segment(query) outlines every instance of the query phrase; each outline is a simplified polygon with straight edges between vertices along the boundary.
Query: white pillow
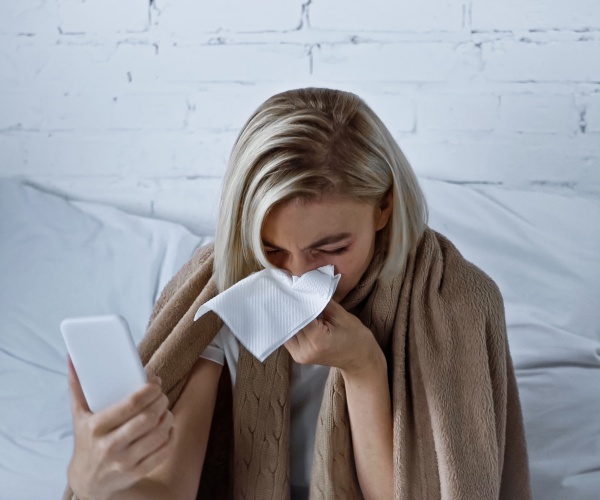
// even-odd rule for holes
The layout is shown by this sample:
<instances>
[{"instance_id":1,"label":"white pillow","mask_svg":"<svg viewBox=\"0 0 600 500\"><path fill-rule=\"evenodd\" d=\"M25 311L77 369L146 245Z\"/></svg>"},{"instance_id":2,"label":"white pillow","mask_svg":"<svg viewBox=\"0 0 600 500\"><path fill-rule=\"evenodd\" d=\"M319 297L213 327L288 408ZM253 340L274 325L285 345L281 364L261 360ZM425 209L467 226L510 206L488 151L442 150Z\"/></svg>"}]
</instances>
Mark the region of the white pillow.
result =
<instances>
[{"instance_id":1,"label":"white pillow","mask_svg":"<svg viewBox=\"0 0 600 500\"><path fill-rule=\"evenodd\" d=\"M3 274L0 283L0 471L1 496L12 499L60 498L66 479L66 466L72 450L71 423L66 379L67 369L66 351L59 329L60 322L64 317L115 313L126 318L137 342L142 338L154 302L165 283L190 256L195 248L209 240L199 238L180 225L131 215L111 207L93 203L71 202L9 179L0 179L0 268Z\"/></svg>"},{"instance_id":2,"label":"white pillow","mask_svg":"<svg viewBox=\"0 0 600 500\"><path fill-rule=\"evenodd\" d=\"M556 194L511 190L489 185L469 187L434 180L420 179L430 207L430 226L448 236L466 258L476 264L496 281L504 297L510 347L516 370L526 429L534 498L541 500L590 500L599 498L600 484L600 349L600 323L598 316L600 289L600 201L581 197L569 197Z\"/></svg>"}]
</instances>

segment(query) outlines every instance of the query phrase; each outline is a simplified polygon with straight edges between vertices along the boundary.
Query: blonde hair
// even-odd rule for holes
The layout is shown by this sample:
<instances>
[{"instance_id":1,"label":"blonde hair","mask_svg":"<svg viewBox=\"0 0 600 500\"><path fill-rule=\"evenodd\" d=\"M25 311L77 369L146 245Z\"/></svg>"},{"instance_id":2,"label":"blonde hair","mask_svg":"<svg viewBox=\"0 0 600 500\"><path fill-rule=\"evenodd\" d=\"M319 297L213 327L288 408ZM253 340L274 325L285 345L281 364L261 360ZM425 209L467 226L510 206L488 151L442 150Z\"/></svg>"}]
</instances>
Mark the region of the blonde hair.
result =
<instances>
[{"instance_id":1,"label":"blonde hair","mask_svg":"<svg viewBox=\"0 0 600 500\"><path fill-rule=\"evenodd\" d=\"M317 199L325 193L335 193L361 202L380 203L391 189L393 193L393 205L390 219L378 239L384 247L385 259L380 279L392 278L404 265L409 253L419 240L427 222L426 202L412 168L385 125L364 101L353 93L325 88L301 88L276 94L259 106L242 128L232 149L224 179L214 245L215 256L214 271L217 286L221 292L253 272L272 266L267 259L262 245L261 234L264 218L275 204L295 198Z\"/></svg>"}]
</instances>

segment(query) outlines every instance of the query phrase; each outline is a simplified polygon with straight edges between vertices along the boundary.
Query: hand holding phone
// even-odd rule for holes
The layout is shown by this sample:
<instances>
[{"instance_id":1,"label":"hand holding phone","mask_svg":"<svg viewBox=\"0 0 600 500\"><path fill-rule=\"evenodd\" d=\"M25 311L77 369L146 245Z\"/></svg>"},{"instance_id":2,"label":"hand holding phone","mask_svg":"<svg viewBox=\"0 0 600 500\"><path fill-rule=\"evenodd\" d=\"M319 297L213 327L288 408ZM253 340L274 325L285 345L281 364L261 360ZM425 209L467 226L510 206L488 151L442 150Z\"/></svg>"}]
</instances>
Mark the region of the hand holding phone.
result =
<instances>
[{"instance_id":1,"label":"hand holding phone","mask_svg":"<svg viewBox=\"0 0 600 500\"><path fill-rule=\"evenodd\" d=\"M122 400L146 384L147 378L125 318L115 315L70 318L62 321L60 327L63 337L89 407L92 412L98 412Z\"/></svg>"}]
</instances>

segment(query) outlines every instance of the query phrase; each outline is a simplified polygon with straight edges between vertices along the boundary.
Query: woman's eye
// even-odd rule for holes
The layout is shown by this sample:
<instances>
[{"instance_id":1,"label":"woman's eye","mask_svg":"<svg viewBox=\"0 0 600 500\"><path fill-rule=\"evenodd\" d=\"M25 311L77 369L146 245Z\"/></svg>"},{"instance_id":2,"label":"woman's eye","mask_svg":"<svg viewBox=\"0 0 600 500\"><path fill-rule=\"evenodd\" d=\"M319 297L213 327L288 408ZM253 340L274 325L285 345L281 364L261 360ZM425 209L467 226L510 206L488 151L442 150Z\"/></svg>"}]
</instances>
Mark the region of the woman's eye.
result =
<instances>
[{"instance_id":1,"label":"woman's eye","mask_svg":"<svg viewBox=\"0 0 600 500\"><path fill-rule=\"evenodd\" d=\"M347 250L348 247L342 247L337 249L331 250L319 250L323 253L330 255L339 255L343 253Z\"/></svg>"},{"instance_id":2,"label":"woman's eye","mask_svg":"<svg viewBox=\"0 0 600 500\"><path fill-rule=\"evenodd\" d=\"M348 247L342 247L337 249L331 250L324 250L320 249L315 252L328 255L339 255L347 251ZM281 255L284 251L277 249L271 249L269 250L265 250L266 255L270 257L275 257Z\"/></svg>"}]
</instances>

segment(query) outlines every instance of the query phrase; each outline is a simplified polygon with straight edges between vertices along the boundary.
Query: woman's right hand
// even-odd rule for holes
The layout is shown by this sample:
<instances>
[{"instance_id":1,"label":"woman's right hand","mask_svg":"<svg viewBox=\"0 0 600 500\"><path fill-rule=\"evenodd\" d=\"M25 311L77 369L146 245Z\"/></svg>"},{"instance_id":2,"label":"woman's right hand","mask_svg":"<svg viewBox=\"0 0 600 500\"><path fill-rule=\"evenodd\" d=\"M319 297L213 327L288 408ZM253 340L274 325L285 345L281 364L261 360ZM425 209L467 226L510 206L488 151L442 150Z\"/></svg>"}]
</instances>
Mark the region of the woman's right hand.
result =
<instances>
[{"instance_id":1,"label":"woman's right hand","mask_svg":"<svg viewBox=\"0 0 600 500\"><path fill-rule=\"evenodd\" d=\"M97 413L92 413L87 404L77 376L69 358L69 383L74 430L74 452L68 468L69 483L75 494L82 499L102 499L109 498L116 492L127 489L150 472L168 456L171 447L173 416L168 409L168 400L162 391L159 377L155 377L125 400Z\"/></svg>"}]
</instances>

